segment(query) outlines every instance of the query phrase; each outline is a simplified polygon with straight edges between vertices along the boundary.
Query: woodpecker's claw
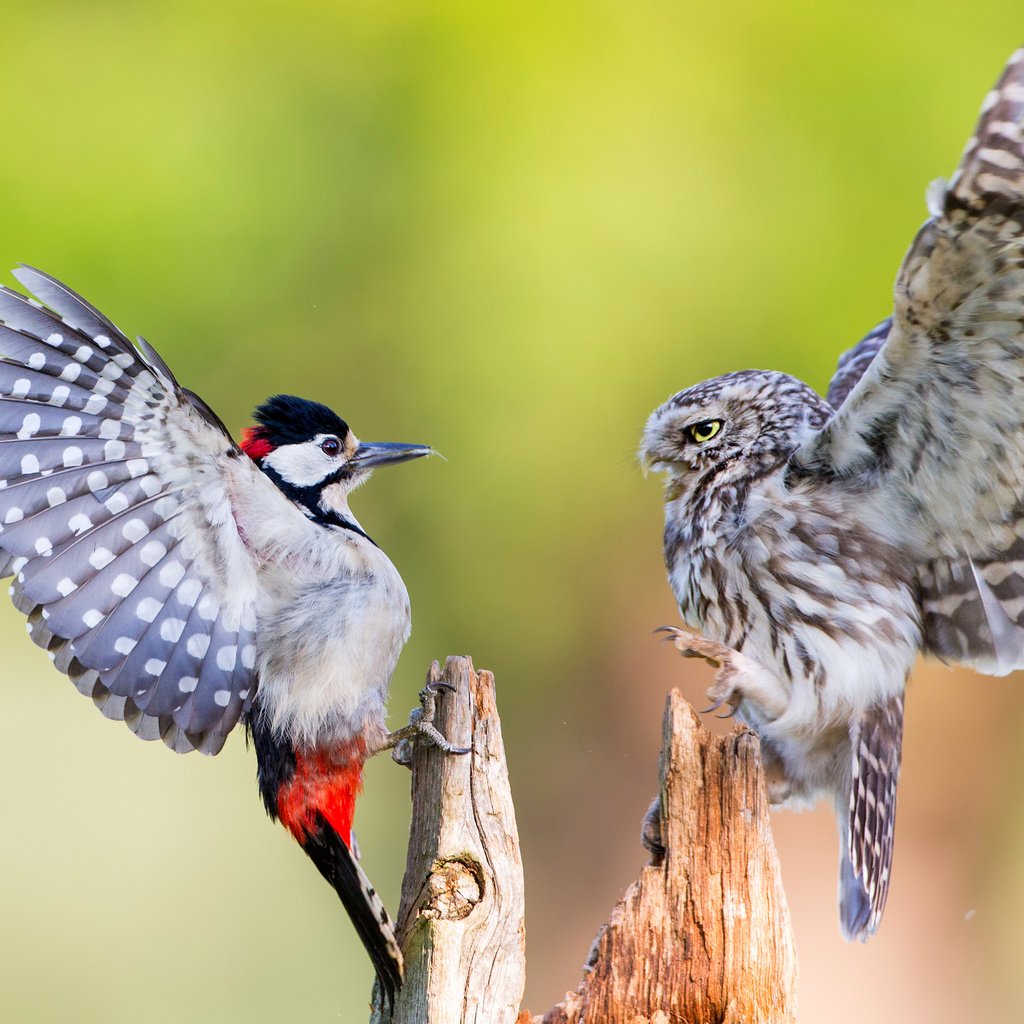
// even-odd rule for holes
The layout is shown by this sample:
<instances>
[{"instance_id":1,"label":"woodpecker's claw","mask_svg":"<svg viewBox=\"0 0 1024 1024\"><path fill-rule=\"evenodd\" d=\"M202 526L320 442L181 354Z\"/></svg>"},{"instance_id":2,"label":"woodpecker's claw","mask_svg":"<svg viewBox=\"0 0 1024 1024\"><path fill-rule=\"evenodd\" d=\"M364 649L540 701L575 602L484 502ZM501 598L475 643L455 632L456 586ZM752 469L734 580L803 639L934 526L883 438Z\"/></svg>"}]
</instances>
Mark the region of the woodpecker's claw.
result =
<instances>
[{"instance_id":1,"label":"woodpecker's claw","mask_svg":"<svg viewBox=\"0 0 1024 1024\"><path fill-rule=\"evenodd\" d=\"M393 749L392 758L398 763L407 766L411 765L414 742L421 739L437 747L446 754L467 754L471 752L471 748L458 747L449 741L433 724L436 711L436 697L439 690L446 690L456 693L456 687L446 681L430 679L419 694L420 707L414 708L410 715L409 724L385 736L383 741L372 753L376 753L388 749Z\"/></svg>"}]
</instances>

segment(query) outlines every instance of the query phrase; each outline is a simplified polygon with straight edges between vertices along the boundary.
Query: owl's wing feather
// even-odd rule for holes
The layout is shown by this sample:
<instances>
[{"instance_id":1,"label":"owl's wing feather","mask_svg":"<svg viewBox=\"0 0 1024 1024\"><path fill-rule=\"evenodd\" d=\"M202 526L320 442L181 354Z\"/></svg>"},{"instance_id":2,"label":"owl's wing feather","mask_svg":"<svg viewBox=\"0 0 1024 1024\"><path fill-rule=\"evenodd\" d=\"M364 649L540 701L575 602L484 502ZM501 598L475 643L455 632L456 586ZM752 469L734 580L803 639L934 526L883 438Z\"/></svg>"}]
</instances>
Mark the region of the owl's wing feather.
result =
<instances>
[{"instance_id":1,"label":"owl's wing feather","mask_svg":"<svg viewBox=\"0 0 1024 1024\"><path fill-rule=\"evenodd\" d=\"M795 472L818 476L832 485L854 489L877 509L878 516L920 560L925 648L947 659L963 661L994 673L1024 666L1024 573L1017 571L1024 548L1024 301L1024 51L1017 51L985 104L978 128L948 186L930 190L931 217L918 234L897 277L894 315L885 336L881 325L842 360L828 397L837 414L794 455Z\"/></svg>"},{"instance_id":2,"label":"owl's wing feather","mask_svg":"<svg viewBox=\"0 0 1024 1024\"><path fill-rule=\"evenodd\" d=\"M833 409L838 410L864 374L886 341L892 324L892 318L888 317L875 327L853 347L841 355L835 372L829 384L826 400Z\"/></svg>"},{"instance_id":3,"label":"owl's wing feather","mask_svg":"<svg viewBox=\"0 0 1024 1024\"><path fill-rule=\"evenodd\" d=\"M27 615L31 636L108 717L124 720L141 738L162 740L176 750L215 753L254 697L256 569L237 522L233 506L268 503L275 512L303 519L237 446L205 404L181 387L149 345L135 346L104 316L59 281L23 266L14 273L48 308L8 289L0 289L0 573L15 576L11 591L16 606Z\"/></svg>"}]
</instances>

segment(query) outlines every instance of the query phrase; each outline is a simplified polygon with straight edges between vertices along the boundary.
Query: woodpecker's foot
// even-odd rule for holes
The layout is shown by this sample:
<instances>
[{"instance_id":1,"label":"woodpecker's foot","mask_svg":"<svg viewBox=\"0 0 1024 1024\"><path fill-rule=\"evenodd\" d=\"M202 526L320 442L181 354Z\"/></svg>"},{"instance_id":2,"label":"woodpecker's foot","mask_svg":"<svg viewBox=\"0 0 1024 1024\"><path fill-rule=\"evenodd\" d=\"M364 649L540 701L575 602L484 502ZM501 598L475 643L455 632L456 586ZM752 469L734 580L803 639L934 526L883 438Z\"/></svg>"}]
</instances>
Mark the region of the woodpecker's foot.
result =
<instances>
[{"instance_id":1,"label":"woodpecker's foot","mask_svg":"<svg viewBox=\"0 0 1024 1024\"><path fill-rule=\"evenodd\" d=\"M420 706L411 712L408 725L385 736L381 744L372 752L376 753L386 749L393 749L392 757L396 762L407 766L411 765L414 742L418 740L426 741L448 754L469 754L471 749L458 747L451 743L433 724L436 711L436 699L438 691L443 690L455 691L455 687L448 683L441 681L430 680L419 694Z\"/></svg>"},{"instance_id":2,"label":"woodpecker's foot","mask_svg":"<svg viewBox=\"0 0 1024 1024\"><path fill-rule=\"evenodd\" d=\"M645 814L642 821L640 839L642 844L652 855L651 865L659 865L666 854L662 839L662 830L660 797L655 797Z\"/></svg>"}]
</instances>

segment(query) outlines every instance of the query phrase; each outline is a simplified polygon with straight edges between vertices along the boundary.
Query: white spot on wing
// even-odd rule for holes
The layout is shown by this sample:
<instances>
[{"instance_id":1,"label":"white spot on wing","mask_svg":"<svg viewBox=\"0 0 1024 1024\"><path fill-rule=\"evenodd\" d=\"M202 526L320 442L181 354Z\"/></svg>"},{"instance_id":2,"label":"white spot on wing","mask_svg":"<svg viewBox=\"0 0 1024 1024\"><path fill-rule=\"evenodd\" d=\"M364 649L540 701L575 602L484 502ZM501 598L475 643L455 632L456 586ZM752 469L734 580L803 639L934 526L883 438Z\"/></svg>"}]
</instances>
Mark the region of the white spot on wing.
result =
<instances>
[{"instance_id":1,"label":"white spot on wing","mask_svg":"<svg viewBox=\"0 0 1024 1024\"><path fill-rule=\"evenodd\" d=\"M32 475L39 472L40 466L38 459L35 455L30 453L23 456L20 463L21 473L24 475Z\"/></svg>"},{"instance_id":2,"label":"white spot on wing","mask_svg":"<svg viewBox=\"0 0 1024 1024\"><path fill-rule=\"evenodd\" d=\"M222 689L214 692L214 702L221 707L226 707L230 700L231 694L229 690Z\"/></svg>"},{"instance_id":3,"label":"white spot on wing","mask_svg":"<svg viewBox=\"0 0 1024 1024\"><path fill-rule=\"evenodd\" d=\"M162 567L159 573L159 580L162 585L173 588L179 583L184 575L185 568L179 560L173 560L166 565Z\"/></svg>"},{"instance_id":4,"label":"white spot on wing","mask_svg":"<svg viewBox=\"0 0 1024 1024\"><path fill-rule=\"evenodd\" d=\"M117 575L111 584L111 589L116 596L124 597L131 593L138 584L138 579L126 573L122 573Z\"/></svg>"},{"instance_id":5,"label":"white spot on wing","mask_svg":"<svg viewBox=\"0 0 1024 1024\"><path fill-rule=\"evenodd\" d=\"M107 509L113 514L117 514L125 510L130 506L127 498L124 494L119 492L114 494L104 502Z\"/></svg>"},{"instance_id":6,"label":"white spot on wing","mask_svg":"<svg viewBox=\"0 0 1024 1024\"><path fill-rule=\"evenodd\" d=\"M87 628L93 628L101 622L104 618L103 613L96 609L90 609L83 614L82 619Z\"/></svg>"},{"instance_id":7,"label":"white spot on wing","mask_svg":"<svg viewBox=\"0 0 1024 1024\"><path fill-rule=\"evenodd\" d=\"M135 517L126 522L122 528L122 532L125 538L135 544L149 533L149 529L143 520L137 517Z\"/></svg>"},{"instance_id":8,"label":"white spot on wing","mask_svg":"<svg viewBox=\"0 0 1024 1024\"><path fill-rule=\"evenodd\" d=\"M77 513L72 516L68 522L68 526L76 536L88 531L93 525L89 517L82 513Z\"/></svg>"},{"instance_id":9,"label":"white spot on wing","mask_svg":"<svg viewBox=\"0 0 1024 1024\"><path fill-rule=\"evenodd\" d=\"M161 638L172 643L177 643L180 638L185 626L185 620L178 618L170 618L164 620L161 625L160 632Z\"/></svg>"},{"instance_id":10,"label":"white spot on wing","mask_svg":"<svg viewBox=\"0 0 1024 1024\"><path fill-rule=\"evenodd\" d=\"M210 642L210 636L203 634L198 634L190 637L186 644L186 649L189 654L196 658L202 658L206 655Z\"/></svg>"},{"instance_id":11,"label":"white spot on wing","mask_svg":"<svg viewBox=\"0 0 1024 1024\"><path fill-rule=\"evenodd\" d=\"M198 677L185 676L180 679L178 685L179 690L184 693L193 693L198 683Z\"/></svg>"},{"instance_id":12,"label":"white spot on wing","mask_svg":"<svg viewBox=\"0 0 1024 1024\"><path fill-rule=\"evenodd\" d=\"M70 446L64 450L63 457L63 463L66 468L81 466L84 458L82 449L76 446ZM80 419L77 426L81 426Z\"/></svg>"},{"instance_id":13,"label":"white spot on wing","mask_svg":"<svg viewBox=\"0 0 1024 1024\"><path fill-rule=\"evenodd\" d=\"M140 601L136 611L138 618L147 622L153 622L161 608L161 603L151 597L147 597Z\"/></svg>"},{"instance_id":14,"label":"white spot on wing","mask_svg":"<svg viewBox=\"0 0 1024 1024\"><path fill-rule=\"evenodd\" d=\"M29 413L24 417L22 425L17 434L18 439L26 439L31 437L39 431L41 424L41 420L39 415L35 413Z\"/></svg>"},{"instance_id":15,"label":"white spot on wing","mask_svg":"<svg viewBox=\"0 0 1024 1024\"><path fill-rule=\"evenodd\" d=\"M234 671L237 659L237 647L233 645L221 647L217 652L216 659L217 667L226 672Z\"/></svg>"},{"instance_id":16,"label":"white spot on wing","mask_svg":"<svg viewBox=\"0 0 1024 1024\"><path fill-rule=\"evenodd\" d=\"M108 548L100 547L89 555L89 562L95 570L100 570L113 561L115 556Z\"/></svg>"},{"instance_id":17,"label":"white spot on wing","mask_svg":"<svg viewBox=\"0 0 1024 1024\"><path fill-rule=\"evenodd\" d=\"M147 565L151 567L156 565L167 553L166 547L158 541L150 541L142 547L140 554L141 560Z\"/></svg>"}]
</instances>

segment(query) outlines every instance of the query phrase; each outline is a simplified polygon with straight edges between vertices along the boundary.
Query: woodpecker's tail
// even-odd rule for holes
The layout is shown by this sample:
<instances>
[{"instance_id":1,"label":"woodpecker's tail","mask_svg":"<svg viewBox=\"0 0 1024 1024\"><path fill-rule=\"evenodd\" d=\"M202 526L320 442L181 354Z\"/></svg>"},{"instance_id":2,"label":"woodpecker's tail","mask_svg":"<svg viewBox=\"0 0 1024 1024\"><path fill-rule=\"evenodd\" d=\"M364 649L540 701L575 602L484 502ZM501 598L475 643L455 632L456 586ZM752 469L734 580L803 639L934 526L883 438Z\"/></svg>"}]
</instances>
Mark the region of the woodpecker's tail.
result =
<instances>
[{"instance_id":1,"label":"woodpecker's tail","mask_svg":"<svg viewBox=\"0 0 1024 1024\"><path fill-rule=\"evenodd\" d=\"M385 1007L393 1006L394 997L403 980L403 962L394 927L383 904L360 865L352 846L351 827L356 796L360 788L364 752L354 747L346 751L296 750L284 737L276 736L255 705L247 726L257 755L259 787L269 816L285 825L339 896L373 964L380 985Z\"/></svg>"}]
</instances>

